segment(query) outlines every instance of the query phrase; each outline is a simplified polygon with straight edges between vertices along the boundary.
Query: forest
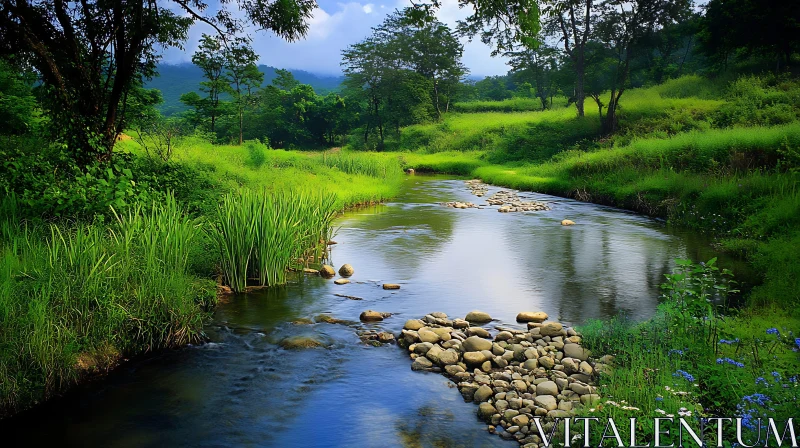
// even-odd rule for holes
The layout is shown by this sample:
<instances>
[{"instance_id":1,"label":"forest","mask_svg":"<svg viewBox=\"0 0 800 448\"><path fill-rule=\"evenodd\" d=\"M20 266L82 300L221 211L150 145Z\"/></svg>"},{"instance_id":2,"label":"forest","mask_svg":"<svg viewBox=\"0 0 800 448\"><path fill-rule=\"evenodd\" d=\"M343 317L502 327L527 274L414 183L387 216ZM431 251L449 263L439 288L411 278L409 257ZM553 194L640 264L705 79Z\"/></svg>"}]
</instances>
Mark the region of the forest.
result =
<instances>
[{"instance_id":1,"label":"forest","mask_svg":"<svg viewBox=\"0 0 800 448\"><path fill-rule=\"evenodd\" d=\"M126 359L209 340L205 329L223 295L291 284L295 272L320 269L341 212L392 200L402 190L407 170L479 179L488 184L622 208L713 240L708 250L743 261L757 275L747 286L714 258L680 261L663 281L659 309L644 323L619 317L581 322L582 342L594 352L616 354L615 373L598 377L602 393L616 403L629 403L645 414L745 417L749 431L761 430L755 418L796 416L800 362L800 71L800 4L774 0L713 0L700 4L687 0L458 0L471 14L451 27L437 19L440 2L414 4L391 13L362 40L348 45L341 55L342 83L320 89L300 82L289 69L276 69L264 81L269 55L258 55L246 30L254 26L291 42L305 37L316 3L312 0L222 2L217 10L199 1L5 1L0 8L0 416L9 417L112 370ZM190 58L203 77L196 87L181 91L153 89L161 70L178 70L161 62L160 49L185 45L189 29L198 22L212 26ZM487 52L509 58L507 74L476 79L462 61L465 38L483 40ZM581 407L577 416L634 417L624 405ZM693 395L664 392L685 379Z\"/></svg>"}]
</instances>

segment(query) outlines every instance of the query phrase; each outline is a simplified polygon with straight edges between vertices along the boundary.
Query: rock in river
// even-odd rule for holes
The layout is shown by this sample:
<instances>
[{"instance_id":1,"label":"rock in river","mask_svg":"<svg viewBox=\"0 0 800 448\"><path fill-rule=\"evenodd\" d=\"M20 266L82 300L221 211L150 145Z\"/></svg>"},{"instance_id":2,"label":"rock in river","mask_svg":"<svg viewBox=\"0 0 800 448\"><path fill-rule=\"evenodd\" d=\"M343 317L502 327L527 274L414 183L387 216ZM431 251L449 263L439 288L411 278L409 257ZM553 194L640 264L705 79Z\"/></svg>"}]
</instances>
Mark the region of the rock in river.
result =
<instances>
[{"instance_id":1,"label":"rock in river","mask_svg":"<svg viewBox=\"0 0 800 448\"><path fill-rule=\"evenodd\" d=\"M561 335L563 328L562 324L555 322L550 322L543 325L540 329L540 334L543 336L557 336Z\"/></svg>"},{"instance_id":2,"label":"rock in river","mask_svg":"<svg viewBox=\"0 0 800 448\"><path fill-rule=\"evenodd\" d=\"M341 279L337 279L333 282L337 285L340 285L349 284L351 280L344 278Z\"/></svg>"},{"instance_id":3,"label":"rock in river","mask_svg":"<svg viewBox=\"0 0 800 448\"><path fill-rule=\"evenodd\" d=\"M575 222L571 220L567 219L565 219L561 221L561 225L564 226L571 226L575 224Z\"/></svg>"},{"instance_id":4,"label":"rock in river","mask_svg":"<svg viewBox=\"0 0 800 448\"><path fill-rule=\"evenodd\" d=\"M297 349L301 349L321 347L326 346L323 342L318 340L313 337L309 336L291 336L293 337L288 337L280 341L279 345L283 348L292 350Z\"/></svg>"},{"instance_id":5,"label":"rock in river","mask_svg":"<svg viewBox=\"0 0 800 448\"><path fill-rule=\"evenodd\" d=\"M486 323L492 320L491 316L487 313L480 311L475 310L470 312L466 315L465 320L472 323Z\"/></svg>"},{"instance_id":6,"label":"rock in river","mask_svg":"<svg viewBox=\"0 0 800 448\"><path fill-rule=\"evenodd\" d=\"M341 266L339 270L339 274L343 277L349 277L353 275L354 271L353 267L349 264L345 264Z\"/></svg>"},{"instance_id":7,"label":"rock in river","mask_svg":"<svg viewBox=\"0 0 800 448\"><path fill-rule=\"evenodd\" d=\"M333 267L329 265L323 265L319 271L319 275L326 278L331 278L335 275L335 271Z\"/></svg>"},{"instance_id":8,"label":"rock in river","mask_svg":"<svg viewBox=\"0 0 800 448\"><path fill-rule=\"evenodd\" d=\"M361 313L359 317L361 321L366 322L373 322L382 321L386 317L388 317L388 313L383 313L371 310L368 310Z\"/></svg>"},{"instance_id":9,"label":"rock in river","mask_svg":"<svg viewBox=\"0 0 800 448\"><path fill-rule=\"evenodd\" d=\"M481 338L477 336L471 336L463 341L462 345L462 349L466 352L480 351L492 349L492 342L488 340Z\"/></svg>"},{"instance_id":10,"label":"rock in river","mask_svg":"<svg viewBox=\"0 0 800 448\"><path fill-rule=\"evenodd\" d=\"M385 284L382 285L382 286L384 290L395 290L400 289L400 285L399 284L395 284L387 283Z\"/></svg>"},{"instance_id":11,"label":"rock in river","mask_svg":"<svg viewBox=\"0 0 800 448\"><path fill-rule=\"evenodd\" d=\"M424 327L425 323L418 319L410 319L408 320L407 320L404 326L405 329L410 330L416 331Z\"/></svg>"},{"instance_id":12,"label":"rock in river","mask_svg":"<svg viewBox=\"0 0 800 448\"><path fill-rule=\"evenodd\" d=\"M548 317L547 313L541 312L520 312L515 319L519 322L531 322L540 323L545 321Z\"/></svg>"}]
</instances>

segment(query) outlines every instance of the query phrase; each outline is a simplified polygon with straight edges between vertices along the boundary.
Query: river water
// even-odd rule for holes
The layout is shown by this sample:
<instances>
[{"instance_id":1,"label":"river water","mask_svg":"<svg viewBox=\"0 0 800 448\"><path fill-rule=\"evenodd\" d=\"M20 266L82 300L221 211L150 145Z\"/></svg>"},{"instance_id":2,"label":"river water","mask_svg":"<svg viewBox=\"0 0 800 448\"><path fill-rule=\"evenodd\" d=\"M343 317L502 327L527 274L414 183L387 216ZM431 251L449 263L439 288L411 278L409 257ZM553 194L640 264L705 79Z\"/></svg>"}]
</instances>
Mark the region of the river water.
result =
<instances>
[{"instance_id":1,"label":"river water","mask_svg":"<svg viewBox=\"0 0 800 448\"><path fill-rule=\"evenodd\" d=\"M501 324L515 326L514 318L519 311L545 311L553 318L571 325L624 313L638 321L650 317L658 304L659 286L677 258L707 259L715 255L704 238L670 230L663 223L621 210L535 193L520 193L521 198L548 202L552 211L498 214L495 207L462 210L444 207L437 203L456 200L482 203L483 199L472 196L462 180L432 176L411 176L395 202L346 213L340 220L331 260L336 267L349 262L356 269L351 284L339 286L319 277L302 276L286 287L231 298L218 306L213 322L206 327L211 343L168 352L127 364L104 379L72 391L64 397L0 423L4 440L18 442L10 446L216 446L345 446L392 447L518 446L489 434L476 417L476 405L464 403L457 389L442 375L411 371L408 355L394 345L374 347L359 343L358 329L378 328L398 333L405 321L437 310L459 318L475 308L488 312ZM310 334L329 343L331 347L288 352L276 344L285 336ZM289 322L322 313L353 321L352 325L328 324L296 325ZM358 315L367 308L395 314L379 324L359 324ZM385 291L380 287L385 282L402 284L400 291ZM732 259L722 263L736 270L745 268ZM558 223L566 218L578 223L566 228ZM359 301L340 297L336 293L363 298ZM486 197L500 189L491 187Z\"/></svg>"}]
</instances>

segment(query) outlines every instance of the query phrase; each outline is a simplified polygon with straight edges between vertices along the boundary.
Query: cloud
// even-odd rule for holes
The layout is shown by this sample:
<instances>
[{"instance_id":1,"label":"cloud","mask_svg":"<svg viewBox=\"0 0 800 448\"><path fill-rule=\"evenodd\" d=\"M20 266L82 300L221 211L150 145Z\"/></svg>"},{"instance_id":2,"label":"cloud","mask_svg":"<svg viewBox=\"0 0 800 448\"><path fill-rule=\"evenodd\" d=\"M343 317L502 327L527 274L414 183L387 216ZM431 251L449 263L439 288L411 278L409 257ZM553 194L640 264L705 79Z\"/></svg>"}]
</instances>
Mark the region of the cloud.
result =
<instances>
[{"instance_id":1,"label":"cloud","mask_svg":"<svg viewBox=\"0 0 800 448\"><path fill-rule=\"evenodd\" d=\"M251 33L253 37L253 47L260 56L260 63L280 68L299 69L315 73L336 75L341 74L341 52L350 45L362 40L370 34L371 28L380 24L386 16L395 9L410 6L409 0L394 0L364 3L354 1L346 2L338 2L334 0L320 0L318 6L309 22L309 31L305 38L296 42L287 42L280 38L268 33ZM490 56L491 48L478 40L470 42L463 38L465 45L463 61L473 75L481 76L503 74L508 70L504 58L494 58ZM206 24L198 23L191 28L185 50L173 48L164 51L164 61L172 63L190 62L192 54L196 49L202 33L211 34L213 30ZM438 16L441 21L453 27L459 19L466 17L470 11L466 9L459 9L457 0L443 0Z\"/></svg>"}]
</instances>

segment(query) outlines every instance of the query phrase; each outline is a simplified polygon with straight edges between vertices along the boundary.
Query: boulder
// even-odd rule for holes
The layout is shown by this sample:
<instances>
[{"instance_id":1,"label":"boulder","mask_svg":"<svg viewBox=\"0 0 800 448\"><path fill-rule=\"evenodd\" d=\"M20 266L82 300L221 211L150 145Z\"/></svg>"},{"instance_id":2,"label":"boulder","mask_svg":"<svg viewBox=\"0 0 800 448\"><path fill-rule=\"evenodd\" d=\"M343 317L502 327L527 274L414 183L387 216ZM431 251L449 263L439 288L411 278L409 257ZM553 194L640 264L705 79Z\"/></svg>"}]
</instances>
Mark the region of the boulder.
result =
<instances>
[{"instance_id":1,"label":"boulder","mask_svg":"<svg viewBox=\"0 0 800 448\"><path fill-rule=\"evenodd\" d=\"M496 335L495 340L498 341L506 341L513 338L513 336L511 332L507 331L502 331Z\"/></svg>"},{"instance_id":2,"label":"boulder","mask_svg":"<svg viewBox=\"0 0 800 448\"><path fill-rule=\"evenodd\" d=\"M541 383L536 386L536 391L537 395L554 395L552 396L558 395L558 388L556 383L552 381L546 381Z\"/></svg>"},{"instance_id":3,"label":"boulder","mask_svg":"<svg viewBox=\"0 0 800 448\"><path fill-rule=\"evenodd\" d=\"M466 352L488 350L492 350L492 342L481 338L477 336L470 336L462 342L462 349Z\"/></svg>"},{"instance_id":4,"label":"boulder","mask_svg":"<svg viewBox=\"0 0 800 448\"><path fill-rule=\"evenodd\" d=\"M424 327L426 325L421 320L415 319L411 319L407 320L404 326L405 329L410 330L416 331Z\"/></svg>"},{"instance_id":5,"label":"boulder","mask_svg":"<svg viewBox=\"0 0 800 448\"><path fill-rule=\"evenodd\" d=\"M400 289L400 285L399 284L395 284L387 283L385 284L382 285L382 286L384 290L396 290Z\"/></svg>"},{"instance_id":6,"label":"boulder","mask_svg":"<svg viewBox=\"0 0 800 448\"><path fill-rule=\"evenodd\" d=\"M351 280L344 278L341 279L337 279L333 282L337 285L340 285L349 284Z\"/></svg>"},{"instance_id":7,"label":"boulder","mask_svg":"<svg viewBox=\"0 0 800 448\"><path fill-rule=\"evenodd\" d=\"M564 356L577 359L581 361L586 361L590 355L589 351L585 350L580 344L566 343L563 348Z\"/></svg>"},{"instance_id":8,"label":"boulder","mask_svg":"<svg viewBox=\"0 0 800 448\"><path fill-rule=\"evenodd\" d=\"M555 366L555 362L553 358L549 356L543 356L539 358L538 359L538 364L546 369L550 370L551 369Z\"/></svg>"},{"instance_id":9,"label":"boulder","mask_svg":"<svg viewBox=\"0 0 800 448\"><path fill-rule=\"evenodd\" d=\"M491 404L487 402L484 402L479 405L478 412L478 416L483 419L490 419L493 415L497 413L497 409Z\"/></svg>"},{"instance_id":10,"label":"boulder","mask_svg":"<svg viewBox=\"0 0 800 448\"><path fill-rule=\"evenodd\" d=\"M326 345L323 342L311 336L291 336L293 337L288 337L280 341L279 345L285 349L292 350L312 348L323 347Z\"/></svg>"},{"instance_id":11,"label":"boulder","mask_svg":"<svg viewBox=\"0 0 800 448\"><path fill-rule=\"evenodd\" d=\"M442 341L449 341L452 337L451 338L450 328L440 327L436 328L432 328L432 331L438 335Z\"/></svg>"},{"instance_id":12,"label":"boulder","mask_svg":"<svg viewBox=\"0 0 800 448\"><path fill-rule=\"evenodd\" d=\"M469 366L475 366L480 365L487 361L486 356L482 352L478 351L471 351L463 354L463 358L465 363Z\"/></svg>"},{"instance_id":13,"label":"boulder","mask_svg":"<svg viewBox=\"0 0 800 448\"><path fill-rule=\"evenodd\" d=\"M330 278L334 277L336 273L333 267L329 265L323 265L319 271L318 270L319 275L326 278Z\"/></svg>"},{"instance_id":14,"label":"boulder","mask_svg":"<svg viewBox=\"0 0 800 448\"><path fill-rule=\"evenodd\" d=\"M487 313L480 311L475 310L470 312L466 315L465 320L471 323L486 323L492 321L491 316Z\"/></svg>"},{"instance_id":15,"label":"boulder","mask_svg":"<svg viewBox=\"0 0 800 448\"><path fill-rule=\"evenodd\" d=\"M470 336L476 336L482 338L490 338L491 336L489 332L485 329L481 327L471 327L467 329L467 334Z\"/></svg>"},{"instance_id":16,"label":"boulder","mask_svg":"<svg viewBox=\"0 0 800 448\"><path fill-rule=\"evenodd\" d=\"M561 221L561 225L564 226L570 226L575 225L575 222L571 220L567 219L565 219Z\"/></svg>"},{"instance_id":17,"label":"boulder","mask_svg":"<svg viewBox=\"0 0 800 448\"><path fill-rule=\"evenodd\" d=\"M450 367L449 366L457 364L459 360L459 353L453 349L447 349L439 354L439 364Z\"/></svg>"},{"instance_id":18,"label":"boulder","mask_svg":"<svg viewBox=\"0 0 800 448\"><path fill-rule=\"evenodd\" d=\"M353 275L354 271L353 267L349 264L345 264L340 267L339 271L339 275L343 277L349 277Z\"/></svg>"},{"instance_id":19,"label":"boulder","mask_svg":"<svg viewBox=\"0 0 800 448\"><path fill-rule=\"evenodd\" d=\"M362 322L375 322L384 320L385 313L383 313L371 310L368 310L361 313L359 317Z\"/></svg>"},{"instance_id":20,"label":"boulder","mask_svg":"<svg viewBox=\"0 0 800 448\"><path fill-rule=\"evenodd\" d=\"M433 366L432 362L424 357L420 356L415 359L412 364L411 368L416 371L429 369Z\"/></svg>"},{"instance_id":21,"label":"boulder","mask_svg":"<svg viewBox=\"0 0 800 448\"><path fill-rule=\"evenodd\" d=\"M540 327L540 334L543 336L559 336L563 328L562 324L555 322L549 322Z\"/></svg>"},{"instance_id":22,"label":"boulder","mask_svg":"<svg viewBox=\"0 0 800 448\"><path fill-rule=\"evenodd\" d=\"M387 343L394 342L395 340L395 335L389 332L379 332L377 336L378 341L382 343Z\"/></svg>"},{"instance_id":23,"label":"boulder","mask_svg":"<svg viewBox=\"0 0 800 448\"><path fill-rule=\"evenodd\" d=\"M543 408L548 411L556 410L558 405L556 398L551 395L538 395L534 398L534 402L539 406Z\"/></svg>"},{"instance_id":24,"label":"boulder","mask_svg":"<svg viewBox=\"0 0 800 448\"><path fill-rule=\"evenodd\" d=\"M475 393L473 398L475 402L482 402L486 401L493 396L493 392L492 388L486 385L481 385Z\"/></svg>"},{"instance_id":25,"label":"boulder","mask_svg":"<svg viewBox=\"0 0 800 448\"><path fill-rule=\"evenodd\" d=\"M548 319L548 315L543 312L520 312L515 319L519 322L529 322L540 323Z\"/></svg>"},{"instance_id":26,"label":"boulder","mask_svg":"<svg viewBox=\"0 0 800 448\"><path fill-rule=\"evenodd\" d=\"M418 330L418 335L419 339L423 342L435 343L439 341L440 339L439 335L427 327L425 327Z\"/></svg>"},{"instance_id":27,"label":"boulder","mask_svg":"<svg viewBox=\"0 0 800 448\"><path fill-rule=\"evenodd\" d=\"M520 414L512 418L512 423L517 426L523 427L528 425L530 421L529 417L524 414Z\"/></svg>"},{"instance_id":28,"label":"boulder","mask_svg":"<svg viewBox=\"0 0 800 448\"><path fill-rule=\"evenodd\" d=\"M470 323L465 320L461 319L454 319L452 323L454 328L458 329L467 328L468 328Z\"/></svg>"}]
</instances>

